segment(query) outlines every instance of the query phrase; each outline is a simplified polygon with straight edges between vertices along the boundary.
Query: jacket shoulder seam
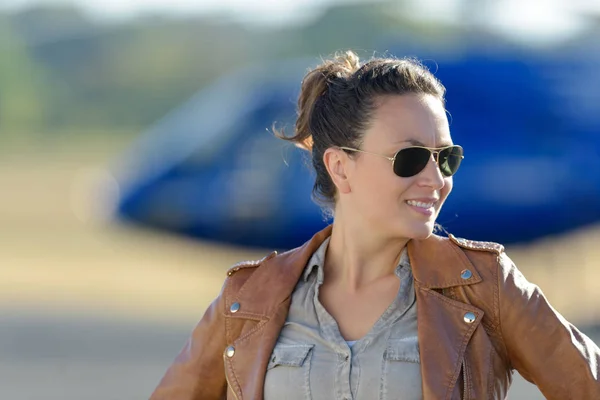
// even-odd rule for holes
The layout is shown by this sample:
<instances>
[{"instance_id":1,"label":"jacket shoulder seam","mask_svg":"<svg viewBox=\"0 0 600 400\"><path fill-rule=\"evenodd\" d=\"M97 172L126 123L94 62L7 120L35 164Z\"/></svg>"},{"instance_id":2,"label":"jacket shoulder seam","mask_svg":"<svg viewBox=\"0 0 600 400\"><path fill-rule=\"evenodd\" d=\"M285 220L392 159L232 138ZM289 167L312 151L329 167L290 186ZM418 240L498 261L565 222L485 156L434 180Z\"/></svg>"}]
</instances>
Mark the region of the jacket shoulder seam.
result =
<instances>
[{"instance_id":1,"label":"jacket shoulder seam","mask_svg":"<svg viewBox=\"0 0 600 400\"><path fill-rule=\"evenodd\" d=\"M462 248L470 250L479 251L485 251L494 253L500 256L505 250L504 245L494 242L482 241L478 241L455 237L455 236L449 233L448 237L454 244Z\"/></svg>"},{"instance_id":2,"label":"jacket shoulder seam","mask_svg":"<svg viewBox=\"0 0 600 400\"><path fill-rule=\"evenodd\" d=\"M256 268L260 266L263 262L277 255L277 251L273 251L268 255L259 260L252 260L242 261L237 263L230 267L227 271L227 276L232 276L236 272L242 269L252 268Z\"/></svg>"},{"instance_id":3,"label":"jacket shoulder seam","mask_svg":"<svg viewBox=\"0 0 600 400\"><path fill-rule=\"evenodd\" d=\"M231 276L236 272L242 269L252 268L256 268L260 265L260 261L243 261L237 263L230 267L227 271L227 276Z\"/></svg>"}]
</instances>

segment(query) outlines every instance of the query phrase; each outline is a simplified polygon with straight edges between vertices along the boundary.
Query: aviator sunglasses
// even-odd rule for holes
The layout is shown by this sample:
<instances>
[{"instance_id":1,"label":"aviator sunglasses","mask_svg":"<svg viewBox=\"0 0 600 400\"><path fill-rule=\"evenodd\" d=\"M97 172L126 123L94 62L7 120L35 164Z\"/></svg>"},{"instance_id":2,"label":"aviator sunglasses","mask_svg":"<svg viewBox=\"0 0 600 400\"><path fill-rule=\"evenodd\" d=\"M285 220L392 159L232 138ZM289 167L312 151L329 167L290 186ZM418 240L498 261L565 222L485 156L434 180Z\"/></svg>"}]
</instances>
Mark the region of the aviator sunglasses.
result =
<instances>
[{"instance_id":1,"label":"aviator sunglasses","mask_svg":"<svg viewBox=\"0 0 600 400\"><path fill-rule=\"evenodd\" d=\"M456 173L464 157L462 147L458 145L454 145L441 148L431 148L419 146L413 146L401 149L392 158L384 155L347 147L338 147L344 150L358 152L375 155L386 158L392 162L393 170L397 176L406 178L414 176L420 173L427 165L433 154L437 164L442 174L446 177L450 177Z\"/></svg>"}]
</instances>

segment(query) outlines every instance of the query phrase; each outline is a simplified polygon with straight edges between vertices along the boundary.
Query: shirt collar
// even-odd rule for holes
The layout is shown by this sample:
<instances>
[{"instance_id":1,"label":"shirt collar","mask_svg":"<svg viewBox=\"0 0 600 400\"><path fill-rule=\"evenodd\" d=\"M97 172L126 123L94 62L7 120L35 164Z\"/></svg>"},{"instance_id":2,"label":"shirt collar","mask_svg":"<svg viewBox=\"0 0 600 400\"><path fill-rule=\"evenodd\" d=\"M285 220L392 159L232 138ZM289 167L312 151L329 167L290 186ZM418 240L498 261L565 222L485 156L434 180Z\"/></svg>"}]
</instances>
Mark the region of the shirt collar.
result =
<instances>
[{"instance_id":1,"label":"shirt collar","mask_svg":"<svg viewBox=\"0 0 600 400\"><path fill-rule=\"evenodd\" d=\"M315 268L317 271L317 279L319 283L322 283L324 274L323 269L324 262L326 253L331 236L328 236L310 258L303 275L303 280L306 282L311 274Z\"/></svg>"},{"instance_id":2,"label":"shirt collar","mask_svg":"<svg viewBox=\"0 0 600 400\"><path fill-rule=\"evenodd\" d=\"M324 274L323 269L326 252L330 241L331 236L328 236L313 254L308 262L303 274L303 280L306 282L314 270L316 269L318 283L322 283ZM405 278L411 271L411 266L407 248L406 245L402 251L398 265L396 266L395 273L401 279Z\"/></svg>"}]
</instances>

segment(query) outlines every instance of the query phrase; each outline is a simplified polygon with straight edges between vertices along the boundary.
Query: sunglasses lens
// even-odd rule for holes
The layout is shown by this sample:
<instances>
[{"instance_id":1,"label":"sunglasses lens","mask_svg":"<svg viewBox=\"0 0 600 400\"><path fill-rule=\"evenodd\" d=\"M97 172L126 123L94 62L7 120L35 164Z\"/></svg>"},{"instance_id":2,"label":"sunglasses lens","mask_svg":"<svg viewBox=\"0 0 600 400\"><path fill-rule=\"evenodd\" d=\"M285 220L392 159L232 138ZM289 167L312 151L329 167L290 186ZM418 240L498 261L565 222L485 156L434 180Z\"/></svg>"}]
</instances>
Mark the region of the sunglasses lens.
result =
<instances>
[{"instance_id":1,"label":"sunglasses lens","mask_svg":"<svg viewBox=\"0 0 600 400\"><path fill-rule=\"evenodd\" d=\"M410 177L418 174L425 168L431 157L431 153L428 149L417 147L409 147L399 151L396 156L394 164L394 173L401 177Z\"/></svg>"},{"instance_id":2,"label":"sunglasses lens","mask_svg":"<svg viewBox=\"0 0 600 400\"><path fill-rule=\"evenodd\" d=\"M399 151L395 159L394 166L394 173L401 177L411 177L420 173L427 165L431 157L431 153L428 149L419 147L409 147ZM452 146L440 151L438 158L438 163L440 170L444 176L449 177L456 173L461 163L463 156L463 149L459 146Z\"/></svg>"},{"instance_id":3,"label":"sunglasses lens","mask_svg":"<svg viewBox=\"0 0 600 400\"><path fill-rule=\"evenodd\" d=\"M457 171L461 163L463 157L463 151L462 147L458 146L452 146L440 151L439 156L438 163L441 171L444 176L448 177L454 175Z\"/></svg>"}]
</instances>

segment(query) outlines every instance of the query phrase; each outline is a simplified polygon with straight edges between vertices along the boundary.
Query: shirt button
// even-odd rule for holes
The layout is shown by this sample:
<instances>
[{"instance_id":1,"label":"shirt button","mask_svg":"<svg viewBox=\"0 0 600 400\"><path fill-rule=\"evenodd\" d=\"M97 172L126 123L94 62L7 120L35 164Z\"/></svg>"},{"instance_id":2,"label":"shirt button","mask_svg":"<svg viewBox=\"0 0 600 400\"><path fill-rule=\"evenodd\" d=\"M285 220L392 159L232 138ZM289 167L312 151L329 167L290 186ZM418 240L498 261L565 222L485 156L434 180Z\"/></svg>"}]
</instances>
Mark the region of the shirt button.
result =
<instances>
[{"instance_id":1,"label":"shirt button","mask_svg":"<svg viewBox=\"0 0 600 400\"><path fill-rule=\"evenodd\" d=\"M349 359L349 355L347 355L344 357L344 361L346 361L346 363Z\"/></svg>"},{"instance_id":2,"label":"shirt button","mask_svg":"<svg viewBox=\"0 0 600 400\"><path fill-rule=\"evenodd\" d=\"M235 350L234 346L230 346L226 349L225 353L228 358L230 358L234 356L235 352Z\"/></svg>"},{"instance_id":3,"label":"shirt button","mask_svg":"<svg viewBox=\"0 0 600 400\"><path fill-rule=\"evenodd\" d=\"M240 308L240 304L237 302L236 302L231 305L230 310L231 313L236 313Z\"/></svg>"}]
</instances>

